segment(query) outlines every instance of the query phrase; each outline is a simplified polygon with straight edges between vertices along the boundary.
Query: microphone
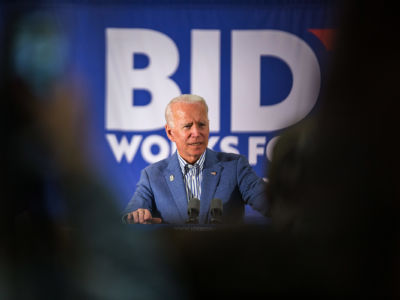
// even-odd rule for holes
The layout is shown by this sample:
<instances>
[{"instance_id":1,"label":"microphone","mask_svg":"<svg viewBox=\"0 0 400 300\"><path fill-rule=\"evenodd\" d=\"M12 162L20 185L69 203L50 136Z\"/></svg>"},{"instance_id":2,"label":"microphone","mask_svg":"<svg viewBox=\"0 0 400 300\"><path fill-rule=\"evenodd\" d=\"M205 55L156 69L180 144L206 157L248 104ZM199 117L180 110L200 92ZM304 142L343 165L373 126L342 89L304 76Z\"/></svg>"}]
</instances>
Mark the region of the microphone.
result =
<instances>
[{"instance_id":1,"label":"microphone","mask_svg":"<svg viewBox=\"0 0 400 300\"><path fill-rule=\"evenodd\" d=\"M222 220L223 208L222 200L217 198L213 198L215 199L212 199L210 207L210 213L211 217L210 222L212 224L222 224Z\"/></svg>"},{"instance_id":2,"label":"microphone","mask_svg":"<svg viewBox=\"0 0 400 300\"><path fill-rule=\"evenodd\" d=\"M188 219L186 220L186 224L198 224L199 222L198 218L200 209L200 200L196 198L191 198L188 203Z\"/></svg>"}]
</instances>

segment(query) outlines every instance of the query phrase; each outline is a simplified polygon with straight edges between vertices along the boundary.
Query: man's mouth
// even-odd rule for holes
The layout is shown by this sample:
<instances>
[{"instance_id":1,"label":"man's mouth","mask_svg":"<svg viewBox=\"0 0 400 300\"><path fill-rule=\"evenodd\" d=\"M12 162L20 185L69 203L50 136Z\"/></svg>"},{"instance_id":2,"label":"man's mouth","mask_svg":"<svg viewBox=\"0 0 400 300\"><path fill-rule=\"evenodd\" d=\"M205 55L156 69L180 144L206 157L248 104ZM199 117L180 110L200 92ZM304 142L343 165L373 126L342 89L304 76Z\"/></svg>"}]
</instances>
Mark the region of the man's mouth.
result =
<instances>
[{"instance_id":1,"label":"man's mouth","mask_svg":"<svg viewBox=\"0 0 400 300\"><path fill-rule=\"evenodd\" d=\"M199 146L203 144L201 142L197 142L195 143L188 143L189 146Z\"/></svg>"}]
</instances>

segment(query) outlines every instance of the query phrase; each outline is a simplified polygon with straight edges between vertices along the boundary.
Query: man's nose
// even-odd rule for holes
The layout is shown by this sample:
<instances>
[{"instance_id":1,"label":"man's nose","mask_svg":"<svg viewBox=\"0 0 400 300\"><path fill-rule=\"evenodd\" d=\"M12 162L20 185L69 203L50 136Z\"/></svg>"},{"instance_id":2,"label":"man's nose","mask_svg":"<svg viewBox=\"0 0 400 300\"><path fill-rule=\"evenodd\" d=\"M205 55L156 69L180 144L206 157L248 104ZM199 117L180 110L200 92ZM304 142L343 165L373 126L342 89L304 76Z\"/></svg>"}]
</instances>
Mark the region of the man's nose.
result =
<instances>
[{"instance_id":1,"label":"man's nose","mask_svg":"<svg viewBox=\"0 0 400 300\"><path fill-rule=\"evenodd\" d=\"M194 124L191 128L191 135L194 136L199 136L200 134L200 130L199 126Z\"/></svg>"}]
</instances>

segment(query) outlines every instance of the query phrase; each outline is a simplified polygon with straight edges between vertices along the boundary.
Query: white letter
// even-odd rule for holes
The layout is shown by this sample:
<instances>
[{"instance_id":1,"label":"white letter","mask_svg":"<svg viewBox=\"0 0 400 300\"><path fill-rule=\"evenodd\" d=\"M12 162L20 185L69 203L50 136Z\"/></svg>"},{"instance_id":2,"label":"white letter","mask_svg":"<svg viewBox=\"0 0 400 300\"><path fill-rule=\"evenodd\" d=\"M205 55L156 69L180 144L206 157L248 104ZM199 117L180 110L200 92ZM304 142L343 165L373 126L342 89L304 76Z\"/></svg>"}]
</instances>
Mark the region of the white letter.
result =
<instances>
[{"instance_id":1,"label":"white letter","mask_svg":"<svg viewBox=\"0 0 400 300\"><path fill-rule=\"evenodd\" d=\"M238 137L236 136L227 136L223 138L220 143L220 147L221 151L229 153L232 153L239 154L239 151L231 145L238 146Z\"/></svg>"},{"instance_id":2,"label":"white letter","mask_svg":"<svg viewBox=\"0 0 400 300\"><path fill-rule=\"evenodd\" d=\"M172 156L175 152L177 149L176 144L175 143L171 141L170 144L171 150L170 155Z\"/></svg>"},{"instance_id":3,"label":"white letter","mask_svg":"<svg viewBox=\"0 0 400 300\"><path fill-rule=\"evenodd\" d=\"M167 103L174 97L181 93L179 88L174 81L169 78L175 71L179 62L178 51L174 42L166 35L156 31L147 29L128 29L106 28L106 35L107 50L106 55L107 62L106 77L107 81L106 102L106 130L113 130L136 131L161 129L165 126L164 111ZM133 89L144 89L151 93L150 104L142 106L133 106ZM134 53L146 54L149 58L149 64L145 69L133 69L133 57Z\"/></svg>"},{"instance_id":4,"label":"white letter","mask_svg":"<svg viewBox=\"0 0 400 300\"><path fill-rule=\"evenodd\" d=\"M248 153L249 157L249 164L252 165L256 165L257 163L257 156L259 155L263 155L264 153L264 146L266 142L266 137L260 137L254 136L256 137L249 137L249 149ZM263 147L258 147L261 146Z\"/></svg>"},{"instance_id":5,"label":"white letter","mask_svg":"<svg viewBox=\"0 0 400 300\"><path fill-rule=\"evenodd\" d=\"M106 134L106 138L117 161L119 164L121 161L123 156L125 155L128 163L132 162L132 161L136 154L140 143L142 139L142 135L136 135L132 136L131 141L128 145L128 142L126 136L122 136L120 143L118 143L116 136L113 134Z\"/></svg>"},{"instance_id":6,"label":"white letter","mask_svg":"<svg viewBox=\"0 0 400 300\"><path fill-rule=\"evenodd\" d=\"M262 131L275 131L291 125L303 119L311 110L315 104L319 93L320 83L320 70L318 60L310 47L302 40L296 36L286 32L274 30L233 30L232 35L232 103L231 128L232 132ZM268 56L280 58L286 63L292 72L293 82L292 88L286 99L274 105L260 106L260 62L261 56Z\"/></svg>"},{"instance_id":7,"label":"white letter","mask_svg":"<svg viewBox=\"0 0 400 300\"><path fill-rule=\"evenodd\" d=\"M217 143L219 139L219 136L211 136L210 138L209 136L208 147L209 149L213 150L213 149Z\"/></svg>"},{"instance_id":8,"label":"white letter","mask_svg":"<svg viewBox=\"0 0 400 300\"><path fill-rule=\"evenodd\" d=\"M165 138L162 137L157 135L150 135L143 141L141 149L141 153L144 160L149 163L154 163L163 159L167 158L169 155L169 145ZM151 150L152 145L156 145L160 148L158 154L153 154Z\"/></svg>"},{"instance_id":9,"label":"white letter","mask_svg":"<svg viewBox=\"0 0 400 300\"><path fill-rule=\"evenodd\" d=\"M212 132L219 132L220 128L220 30L191 30L191 92L203 97L207 102L209 108L210 130Z\"/></svg>"}]
</instances>

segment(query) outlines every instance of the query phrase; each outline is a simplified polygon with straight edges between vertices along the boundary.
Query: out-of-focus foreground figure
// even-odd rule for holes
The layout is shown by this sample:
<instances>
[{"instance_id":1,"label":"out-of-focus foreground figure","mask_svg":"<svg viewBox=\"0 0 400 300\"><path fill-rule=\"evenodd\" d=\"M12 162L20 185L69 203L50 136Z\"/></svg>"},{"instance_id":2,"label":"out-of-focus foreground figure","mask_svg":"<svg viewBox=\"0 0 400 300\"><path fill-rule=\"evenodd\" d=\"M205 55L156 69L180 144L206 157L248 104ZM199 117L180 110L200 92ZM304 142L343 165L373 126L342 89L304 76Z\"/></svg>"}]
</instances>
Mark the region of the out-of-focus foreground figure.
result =
<instances>
[{"instance_id":1,"label":"out-of-focus foreground figure","mask_svg":"<svg viewBox=\"0 0 400 300\"><path fill-rule=\"evenodd\" d=\"M271 219L274 230L291 236L300 241L298 255L303 258L299 269L305 275L298 280L305 290L330 295L399 296L399 184L399 173L400 161L396 142L398 131L396 104L399 100L398 85L400 24L395 17L395 9L389 1L344 1L343 12L325 88L322 95L320 111L311 119L299 125L282 135L274 150L273 161L269 171L268 198L271 204Z\"/></svg>"},{"instance_id":2,"label":"out-of-focus foreground figure","mask_svg":"<svg viewBox=\"0 0 400 300\"><path fill-rule=\"evenodd\" d=\"M83 89L84 79L73 75L72 68L68 63L68 42L55 15L37 10L10 10L4 12L2 37L1 70L1 156L0 220L1 224L0 261L0 298L7 299L177 299L183 292L177 289L170 258L166 260L158 240L141 232L135 232L120 224L119 213L112 194L105 183L89 162L86 144L88 125L86 121L89 116L85 109L85 103L88 93Z\"/></svg>"}]
</instances>

